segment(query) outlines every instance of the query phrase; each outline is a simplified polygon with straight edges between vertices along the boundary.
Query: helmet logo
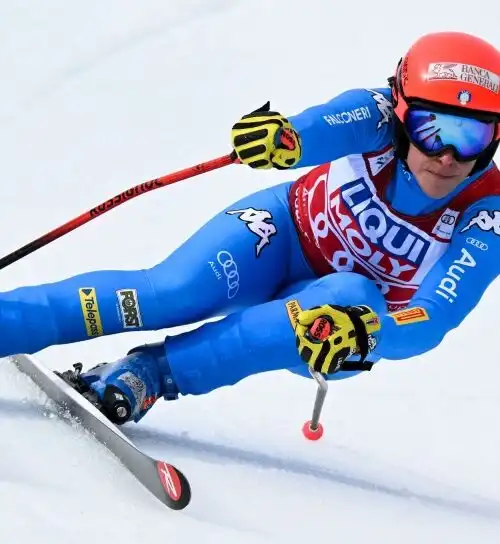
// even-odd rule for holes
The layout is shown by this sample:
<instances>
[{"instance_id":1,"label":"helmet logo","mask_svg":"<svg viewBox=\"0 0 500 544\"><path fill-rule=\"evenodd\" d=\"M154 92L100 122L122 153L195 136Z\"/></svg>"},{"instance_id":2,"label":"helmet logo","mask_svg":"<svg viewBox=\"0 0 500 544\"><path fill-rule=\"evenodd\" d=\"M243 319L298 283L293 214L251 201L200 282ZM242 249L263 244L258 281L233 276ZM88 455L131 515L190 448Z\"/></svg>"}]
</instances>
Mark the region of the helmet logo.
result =
<instances>
[{"instance_id":1,"label":"helmet logo","mask_svg":"<svg viewBox=\"0 0 500 544\"><path fill-rule=\"evenodd\" d=\"M471 93L467 90L463 90L458 93L457 97L461 105L465 105L469 103L471 101L472 97Z\"/></svg>"},{"instance_id":2,"label":"helmet logo","mask_svg":"<svg viewBox=\"0 0 500 544\"><path fill-rule=\"evenodd\" d=\"M457 80L458 76L454 69L458 66L457 63L430 63L428 70L428 80Z\"/></svg>"},{"instance_id":3,"label":"helmet logo","mask_svg":"<svg viewBox=\"0 0 500 544\"><path fill-rule=\"evenodd\" d=\"M440 80L457 81L468 83L482 87L496 94L500 94L500 76L493 72L484 68L468 64L445 62L430 63L428 67L427 80L432 81Z\"/></svg>"}]
</instances>

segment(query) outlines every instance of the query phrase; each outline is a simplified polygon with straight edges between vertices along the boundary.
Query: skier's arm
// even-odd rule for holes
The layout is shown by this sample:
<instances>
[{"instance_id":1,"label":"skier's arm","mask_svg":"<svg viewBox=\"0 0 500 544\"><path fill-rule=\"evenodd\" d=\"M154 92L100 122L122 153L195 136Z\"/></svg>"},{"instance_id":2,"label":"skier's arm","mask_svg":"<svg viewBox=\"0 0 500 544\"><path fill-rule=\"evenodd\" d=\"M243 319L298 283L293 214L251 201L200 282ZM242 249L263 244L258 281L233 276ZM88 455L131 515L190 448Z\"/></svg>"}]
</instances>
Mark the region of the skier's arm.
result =
<instances>
[{"instance_id":1,"label":"skier's arm","mask_svg":"<svg viewBox=\"0 0 500 544\"><path fill-rule=\"evenodd\" d=\"M500 211L500 198L494 197L477 204L466 213L457 226L449 248L443 256L433 267L412 299L407 312L402 314L397 312L381 316L381 329L378 343L375 353L385 359L404 359L429 351L438 345L449 331L457 327L479 302L486 289L500 273Z\"/></svg>"},{"instance_id":2,"label":"skier's arm","mask_svg":"<svg viewBox=\"0 0 500 544\"><path fill-rule=\"evenodd\" d=\"M255 169L267 169L272 168L283 169L312 166L330 162L343 156L381 149L391 142L392 134L392 105L390 101L390 90L386 88L377 90L355 89L343 93L326 103L309 108L299 114L286 119L280 112L269 111L270 103L244 116L231 128L231 143L240 161Z\"/></svg>"},{"instance_id":3,"label":"skier's arm","mask_svg":"<svg viewBox=\"0 0 500 544\"><path fill-rule=\"evenodd\" d=\"M319 165L347 155L377 150L390 143L391 131L392 108L389 89L352 89L337 96L326 103L309 108L297 115L289 117L290 122L299 135L302 148L301 158L292 168Z\"/></svg>"}]
</instances>

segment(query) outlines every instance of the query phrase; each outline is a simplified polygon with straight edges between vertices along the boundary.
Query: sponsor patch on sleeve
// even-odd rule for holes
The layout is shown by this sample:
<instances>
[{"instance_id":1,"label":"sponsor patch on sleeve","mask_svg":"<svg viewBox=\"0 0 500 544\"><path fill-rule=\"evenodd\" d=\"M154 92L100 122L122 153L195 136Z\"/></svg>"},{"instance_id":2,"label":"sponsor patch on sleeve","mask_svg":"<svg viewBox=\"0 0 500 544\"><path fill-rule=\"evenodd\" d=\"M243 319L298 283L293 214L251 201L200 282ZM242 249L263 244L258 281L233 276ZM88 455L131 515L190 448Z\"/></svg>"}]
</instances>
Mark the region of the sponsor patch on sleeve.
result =
<instances>
[{"instance_id":1,"label":"sponsor patch on sleeve","mask_svg":"<svg viewBox=\"0 0 500 544\"><path fill-rule=\"evenodd\" d=\"M85 324L87 335L89 337L97 337L103 335L103 329L96 294L95 288L79 288L79 294L80 302Z\"/></svg>"},{"instance_id":2,"label":"sponsor patch on sleeve","mask_svg":"<svg viewBox=\"0 0 500 544\"><path fill-rule=\"evenodd\" d=\"M294 299L289 301L285 304L290 322L293 328L295 329L298 314L303 310L297 300Z\"/></svg>"},{"instance_id":3,"label":"sponsor patch on sleeve","mask_svg":"<svg viewBox=\"0 0 500 544\"><path fill-rule=\"evenodd\" d=\"M122 323L124 329L139 328L143 326L142 318L139 305L139 301L136 289L121 289L116 291L116 293L118 300L118 305Z\"/></svg>"},{"instance_id":4,"label":"sponsor patch on sleeve","mask_svg":"<svg viewBox=\"0 0 500 544\"><path fill-rule=\"evenodd\" d=\"M427 311L422 307L417 306L393 312L388 315L394 319L397 325L406 325L423 321L430 320Z\"/></svg>"}]
</instances>

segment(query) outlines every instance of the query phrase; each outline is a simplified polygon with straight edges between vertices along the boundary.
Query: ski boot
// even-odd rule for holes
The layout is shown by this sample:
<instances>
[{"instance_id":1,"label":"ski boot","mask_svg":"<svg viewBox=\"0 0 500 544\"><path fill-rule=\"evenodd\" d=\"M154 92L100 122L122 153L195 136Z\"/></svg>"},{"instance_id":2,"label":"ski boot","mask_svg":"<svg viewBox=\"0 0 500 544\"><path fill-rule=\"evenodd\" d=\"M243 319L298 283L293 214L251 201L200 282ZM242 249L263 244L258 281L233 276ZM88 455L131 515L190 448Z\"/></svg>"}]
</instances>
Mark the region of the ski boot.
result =
<instances>
[{"instance_id":1,"label":"ski boot","mask_svg":"<svg viewBox=\"0 0 500 544\"><path fill-rule=\"evenodd\" d=\"M120 425L132 420L136 422L140 420L154 404L158 398L163 397L167 400L177 399L179 393L172 377L170 367L166 358L164 343L160 342L134 348L124 357L112 363L101 363L87 371L82 373L82 363L74 364L74 370L70 370L57 374L101 411L111 422Z\"/></svg>"}]
</instances>

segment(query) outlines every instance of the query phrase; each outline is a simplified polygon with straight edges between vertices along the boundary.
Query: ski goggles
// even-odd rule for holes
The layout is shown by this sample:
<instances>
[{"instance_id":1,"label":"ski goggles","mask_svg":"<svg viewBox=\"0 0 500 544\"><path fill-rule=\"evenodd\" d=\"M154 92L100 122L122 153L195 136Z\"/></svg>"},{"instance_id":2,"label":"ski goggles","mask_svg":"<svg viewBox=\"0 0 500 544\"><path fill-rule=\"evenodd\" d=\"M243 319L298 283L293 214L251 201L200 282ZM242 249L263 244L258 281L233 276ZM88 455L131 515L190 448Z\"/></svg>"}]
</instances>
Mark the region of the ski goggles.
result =
<instances>
[{"instance_id":1,"label":"ski goggles","mask_svg":"<svg viewBox=\"0 0 500 544\"><path fill-rule=\"evenodd\" d=\"M409 139L421 152L428 156L436 156L447 150L451 150L457 160L461 162L472 161L478 158L487 150L494 140L497 129L497 122L490 120L482 120L452 113L446 113L424 108L410 106L406 112L404 126Z\"/></svg>"}]
</instances>

